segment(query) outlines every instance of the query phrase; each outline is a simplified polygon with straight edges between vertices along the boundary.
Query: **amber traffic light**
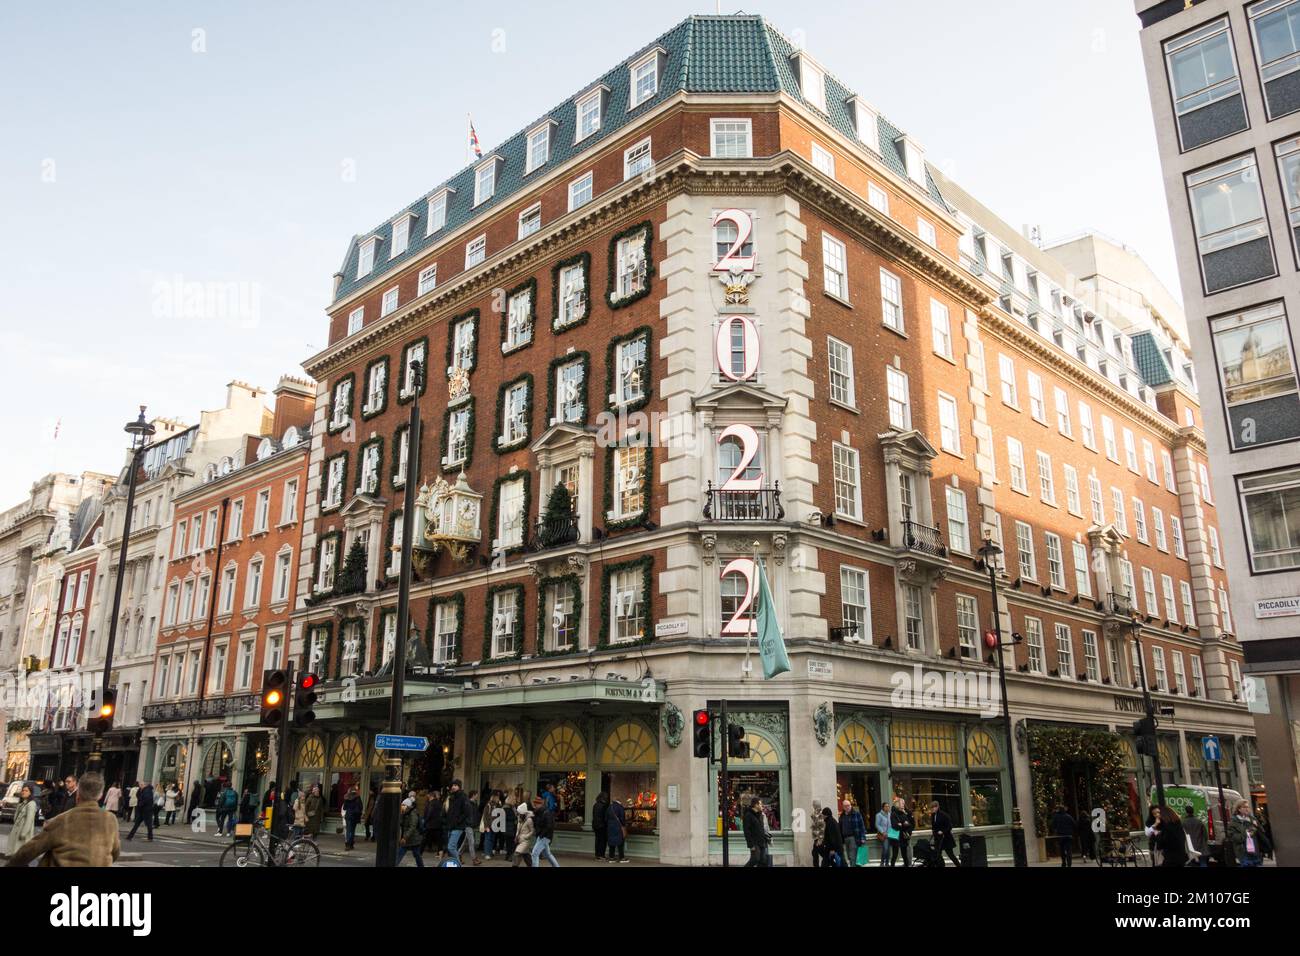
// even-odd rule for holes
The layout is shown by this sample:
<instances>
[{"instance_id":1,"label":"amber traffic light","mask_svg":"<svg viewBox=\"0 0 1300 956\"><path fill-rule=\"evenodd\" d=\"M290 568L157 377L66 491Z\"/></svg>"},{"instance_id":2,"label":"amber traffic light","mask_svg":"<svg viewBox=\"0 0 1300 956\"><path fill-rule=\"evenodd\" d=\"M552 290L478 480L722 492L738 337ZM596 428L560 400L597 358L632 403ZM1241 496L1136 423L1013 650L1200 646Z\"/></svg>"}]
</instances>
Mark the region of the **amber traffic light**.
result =
<instances>
[{"instance_id":1,"label":"amber traffic light","mask_svg":"<svg viewBox=\"0 0 1300 956\"><path fill-rule=\"evenodd\" d=\"M272 669L264 672L259 723L261 726L278 727L285 722L288 700L287 696L288 674L284 669Z\"/></svg>"}]
</instances>

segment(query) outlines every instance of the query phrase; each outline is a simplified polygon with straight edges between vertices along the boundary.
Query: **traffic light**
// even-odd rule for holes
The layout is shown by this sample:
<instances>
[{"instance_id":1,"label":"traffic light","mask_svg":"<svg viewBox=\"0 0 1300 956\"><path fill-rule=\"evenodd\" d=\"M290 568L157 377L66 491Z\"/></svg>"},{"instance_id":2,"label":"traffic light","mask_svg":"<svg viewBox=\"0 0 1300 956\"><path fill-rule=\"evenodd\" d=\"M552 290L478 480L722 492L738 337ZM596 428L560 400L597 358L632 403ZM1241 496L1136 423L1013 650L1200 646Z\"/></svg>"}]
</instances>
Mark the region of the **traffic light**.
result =
<instances>
[{"instance_id":1,"label":"traffic light","mask_svg":"<svg viewBox=\"0 0 1300 956\"><path fill-rule=\"evenodd\" d=\"M696 710L693 716L693 752L695 757L707 758L711 757L711 718L708 710Z\"/></svg>"},{"instance_id":2,"label":"traffic light","mask_svg":"<svg viewBox=\"0 0 1300 956\"><path fill-rule=\"evenodd\" d=\"M259 725L269 727L279 727L284 723L288 707L288 673L281 669L265 670L262 685L260 718Z\"/></svg>"},{"instance_id":3,"label":"traffic light","mask_svg":"<svg viewBox=\"0 0 1300 956\"><path fill-rule=\"evenodd\" d=\"M1151 717L1145 717L1135 722L1131 727L1136 738L1136 754L1143 756L1153 756L1157 754L1156 723L1155 719Z\"/></svg>"},{"instance_id":4,"label":"traffic light","mask_svg":"<svg viewBox=\"0 0 1300 956\"><path fill-rule=\"evenodd\" d=\"M116 691L113 687L102 692L100 702L96 712L96 716L87 721L87 729L93 733L102 735L112 730L116 706Z\"/></svg>"},{"instance_id":5,"label":"traffic light","mask_svg":"<svg viewBox=\"0 0 1300 956\"><path fill-rule=\"evenodd\" d=\"M745 739L745 731L742 725L729 723L727 730L728 736L728 756L740 759L748 759L750 755L750 744Z\"/></svg>"},{"instance_id":6,"label":"traffic light","mask_svg":"<svg viewBox=\"0 0 1300 956\"><path fill-rule=\"evenodd\" d=\"M315 689L319 678L313 673L305 673L299 677L295 695L293 718L295 726L304 727L315 721L315 715L312 707L318 698Z\"/></svg>"}]
</instances>

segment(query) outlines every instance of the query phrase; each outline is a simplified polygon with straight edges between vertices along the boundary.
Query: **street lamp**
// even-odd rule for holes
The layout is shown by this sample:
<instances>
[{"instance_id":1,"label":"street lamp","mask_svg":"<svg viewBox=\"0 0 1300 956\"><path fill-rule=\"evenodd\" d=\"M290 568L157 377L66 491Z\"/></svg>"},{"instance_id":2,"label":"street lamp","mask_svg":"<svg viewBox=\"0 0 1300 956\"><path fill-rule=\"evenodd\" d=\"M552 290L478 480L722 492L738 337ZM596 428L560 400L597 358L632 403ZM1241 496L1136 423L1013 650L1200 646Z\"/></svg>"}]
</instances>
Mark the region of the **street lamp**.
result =
<instances>
[{"instance_id":1,"label":"street lamp","mask_svg":"<svg viewBox=\"0 0 1300 956\"><path fill-rule=\"evenodd\" d=\"M1025 837L1018 799L1012 724L1009 710L1004 653L1004 647L1009 646L1003 643L998 600L997 577L997 560L1003 553L1001 547L986 537L978 552L988 572L992 599L993 633L997 654L1001 695L1006 738L1006 750L1012 813L1011 835L1014 865L1020 867L1027 867L1027 854Z\"/></svg>"},{"instance_id":2,"label":"street lamp","mask_svg":"<svg viewBox=\"0 0 1300 956\"><path fill-rule=\"evenodd\" d=\"M389 725L389 734L400 735L403 731L403 702L408 632L412 630L409 605L411 583L417 492L420 470L421 426L419 398L425 375L424 363L416 361L410 364L412 400L407 435L408 461L405 481L396 629L397 638L393 649ZM399 754L390 751L385 758L386 774L377 806L379 817L376 835L376 867L393 867L397 865L398 836L402 786L401 775L402 762Z\"/></svg>"},{"instance_id":3,"label":"street lamp","mask_svg":"<svg viewBox=\"0 0 1300 956\"><path fill-rule=\"evenodd\" d=\"M1136 609L1130 609L1131 627L1137 652L1138 672L1146 716L1145 726L1139 738L1146 738L1149 743L1143 746L1152 760L1157 796L1157 807L1166 805L1160 760L1158 739L1155 734L1156 724L1156 711L1145 674L1144 655L1141 639L1143 623L1141 616Z\"/></svg>"},{"instance_id":4,"label":"street lamp","mask_svg":"<svg viewBox=\"0 0 1300 956\"><path fill-rule=\"evenodd\" d=\"M157 430L145 417L146 406L141 405L138 419L127 423L124 429L131 437L132 454L128 468L128 491L109 628L106 647L100 699L102 705L111 700L111 673L125 574L125 570L140 460L148 441ZM106 719L110 727L113 716L111 712L96 721L91 752L87 762L87 771L102 771L103 759L103 732Z\"/></svg>"}]
</instances>

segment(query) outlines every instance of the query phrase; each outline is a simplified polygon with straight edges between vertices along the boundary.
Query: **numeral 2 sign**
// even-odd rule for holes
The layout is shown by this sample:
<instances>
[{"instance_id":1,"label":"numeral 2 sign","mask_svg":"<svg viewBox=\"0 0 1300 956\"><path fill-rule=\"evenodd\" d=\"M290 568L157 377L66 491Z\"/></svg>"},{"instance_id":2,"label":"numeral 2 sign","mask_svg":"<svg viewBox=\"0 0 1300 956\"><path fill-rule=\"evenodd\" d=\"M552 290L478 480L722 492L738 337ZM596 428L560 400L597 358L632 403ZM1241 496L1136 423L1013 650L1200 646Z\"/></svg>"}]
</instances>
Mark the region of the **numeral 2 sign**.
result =
<instances>
[{"instance_id":1,"label":"numeral 2 sign","mask_svg":"<svg viewBox=\"0 0 1300 956\"><path fill-rule=\"evenodd\" d=\"M742 478L758 454L760 439L756 429L746 424L732 424L722 431L718 438L719 445L731 438L737 439L741 448L741 456L732 473L722 485L722 491L750 491L761 490L765 476L760 472L755 478Z\"/></svg>"},{"instance_id":2,"label":"numeral 2 sign","mask_svg":"<svg viewBox=\"0 0 1300 956\"><path fill-rule=\"evenodd\" d=\"M729 562L722 570L721 578L725 580L730 574L737 574L745 580L745 596L721 630L722 635L750 635L753 631L753 622L749 616L756 596L756 570L754 561L749 558L738 558Z\"/></svg>"},{"instance_id":3,"label":"numeral 2 sign","mask_svg":"<svg viewBox=\"0 0 1300 956\"><path fill-rule=\"evenodd\" d=\"M713 271L727 273L753 272L755 268L755 258L750 244L750 255L741 255L742 249L751 242L753 227L752 217L746 211L732 208L716 212L712 224L719 242L732 241L731 245L715 264ZM734 242L728 235L733 229L721 228L724 224L731 224L735 232Z\"/></svg>"}]
</instances>

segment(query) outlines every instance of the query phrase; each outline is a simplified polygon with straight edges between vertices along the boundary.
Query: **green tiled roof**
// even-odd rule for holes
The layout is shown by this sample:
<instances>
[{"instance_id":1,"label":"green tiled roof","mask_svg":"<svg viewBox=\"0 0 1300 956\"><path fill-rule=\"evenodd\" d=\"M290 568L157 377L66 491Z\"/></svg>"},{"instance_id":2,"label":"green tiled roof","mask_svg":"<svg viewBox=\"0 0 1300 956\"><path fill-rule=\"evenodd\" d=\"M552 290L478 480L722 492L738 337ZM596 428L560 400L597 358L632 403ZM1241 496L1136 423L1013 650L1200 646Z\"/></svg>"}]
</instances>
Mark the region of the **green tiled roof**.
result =
<instances>
[{"instance_id":1,"label":"green tiled roof","mask_svg":"<svg viewBox=\"0 0 1300 956\"><path fill-rule=\"evenodd\" d=\"M1131 336L1131 345L1135 363L1145 384L1154 387L1167 384L1174 380L1159 346L1150 332L1139 332Z\"/></svg>"},{"instance_id":2,"label":"green tiled roof","mask_svg":"<svg viewBox=\"0 0 1300 956\"><path fill-rule=\"evenodd\" d=\"M686 19L576 92L575 96L601 83L610 89L600 131L574 145L576 119L573 96L483 155L502 158L492 199L473 207L475 164L470 164L373 229L352 239L341 268L342 278L335 301L379 276L397 270L477 215L509 201L548 171L580 153L592 150L680 90L692 93L770 93L781 90L816 112L803 98L789 57L797 51L793 44L758 15L694 16ZM668 54L655 97L629 111L629 64L658 45ZM829 123L849 139L857 138L846 102L854 94L827 72L825 91ZM527 131L550 119L555 125L547 164L525 176ZM896 140L902 133L881 116L879 120L877 149L888 168L906 178L904 161ZM416 215L406 252L392 260L388 256L392 220L409 211ZM455 190L447 204L446 225L432 236L425 236L428 199L447 187ZM378 236L374 271L357 282L356 269L360 239ZM926 174L930 196L947 208L933 180Z\"/></svg>"}]
</instances>

